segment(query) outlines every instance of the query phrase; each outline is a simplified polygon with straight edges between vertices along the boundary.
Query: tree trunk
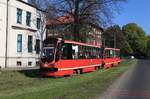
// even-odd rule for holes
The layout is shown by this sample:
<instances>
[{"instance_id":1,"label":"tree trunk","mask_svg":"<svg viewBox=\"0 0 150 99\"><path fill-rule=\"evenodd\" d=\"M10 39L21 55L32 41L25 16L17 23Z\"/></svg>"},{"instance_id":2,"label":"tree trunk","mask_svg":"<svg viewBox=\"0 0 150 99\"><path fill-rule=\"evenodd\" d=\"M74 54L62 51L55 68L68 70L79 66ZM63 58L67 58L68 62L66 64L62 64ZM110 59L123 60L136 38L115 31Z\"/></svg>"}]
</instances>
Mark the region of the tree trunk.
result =
<instances>
[{"instance_id":1,"label":"tree trunk","mask_svg":"<svg viewBox=\"0 0 150 99\"><path fill-rule=\"evenodd\" d=\"M74 17L74 23L73 28L74 26L73 36L75 37L73 37L75 41L79 41L80 40L79 29L79 14L78 16L79 12L79 3L80 1L79 0L75 0L75 4Z\"/></svg>"}]
</instances>

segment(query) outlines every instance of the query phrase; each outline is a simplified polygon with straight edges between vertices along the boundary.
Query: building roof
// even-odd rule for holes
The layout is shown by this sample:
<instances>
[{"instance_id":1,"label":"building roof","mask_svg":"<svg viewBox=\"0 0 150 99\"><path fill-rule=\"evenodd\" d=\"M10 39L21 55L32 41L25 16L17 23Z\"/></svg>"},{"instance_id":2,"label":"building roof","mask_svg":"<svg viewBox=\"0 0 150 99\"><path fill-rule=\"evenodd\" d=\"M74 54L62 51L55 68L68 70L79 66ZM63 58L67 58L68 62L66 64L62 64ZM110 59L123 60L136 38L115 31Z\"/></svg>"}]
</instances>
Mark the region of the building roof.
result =
<instances>
[{"instance_id":1,"label":"building roof","mask_svg":"<svg viewBox=\"0 0 150 99\"><path fill-rule=\"evenodd\" d=\"M43 11L43 10L38 8L34 5L29 3L22 0L16 0L18 1L25 4L34 8L40 11L45 12L47 11Z\"/></svg>"},{"instance_id":2,"label":"building roof","mask_svg":"<svg viewBox=\"0 0 150 99\"><path fill-rule=\"evenodd\" d=\"M60 17L56 20L54 19L49 19L47 22L47 26L55 25L59 25L57 24L61 25L70 24L74 22L74 20L72 16L68 14L65 15ZM101 31L103 31L105 30L101 27L95 24L91 23L86 23L92 27L97 29Z\"/></svg>"},{"instance_id":3,"label":"building roof","mask_svg":"<svg viewBox=\"0 0 150 99\"><path fill-rule=\"evenodd\" d=\"M47 22L47 26L54 25L59 25L57 24L62 25L69 24L74 22L74 19L68 14L64 15L66 16L61 16L57 19L48 19Z\"/></svg>"},{"instance_id":4,"label":"building roof","mask_svg":"<svg viewBox=\"0 0 150 99\"><path fill-rule=\"evenodd\" d=\"M67 14L64 16L62 16L57 19L62 23L73 23L74 21L73 17L71 15Z\"/></svg>"},{"instance_id":5,"label":"building roof","mask_svg":"<svg viewBox=\"0 0 150 99\"><path fill-rule=\"evenodd\" d=\"M103 31L105 30L101 27L95 24L91 23L89 23L89 25L99 30Z\"/></svg>"}]
</instances>

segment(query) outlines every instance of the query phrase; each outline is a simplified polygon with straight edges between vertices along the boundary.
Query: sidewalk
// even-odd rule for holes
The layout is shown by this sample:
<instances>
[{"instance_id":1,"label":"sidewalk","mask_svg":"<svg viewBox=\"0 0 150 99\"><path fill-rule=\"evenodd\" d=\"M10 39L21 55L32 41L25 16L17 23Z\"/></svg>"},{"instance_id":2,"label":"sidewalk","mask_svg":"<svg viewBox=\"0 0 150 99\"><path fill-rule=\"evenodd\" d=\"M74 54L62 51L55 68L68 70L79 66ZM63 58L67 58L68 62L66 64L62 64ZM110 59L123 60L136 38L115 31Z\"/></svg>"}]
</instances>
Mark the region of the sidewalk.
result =
<instances>
[{"instance_id":1,"label":"sidewalk","mask_svg":"<svg viewBox=\"0 0 150 99\"><path fill-rule=\"evenodd\" d=\"M15 71L28 70L35 70L40 68L40 66L35 66L37 67L13 67L9 68L11 67L7 68L1 68L0 70L5 71L12 71L17 70Z\"/></svg>"}]
</instances>

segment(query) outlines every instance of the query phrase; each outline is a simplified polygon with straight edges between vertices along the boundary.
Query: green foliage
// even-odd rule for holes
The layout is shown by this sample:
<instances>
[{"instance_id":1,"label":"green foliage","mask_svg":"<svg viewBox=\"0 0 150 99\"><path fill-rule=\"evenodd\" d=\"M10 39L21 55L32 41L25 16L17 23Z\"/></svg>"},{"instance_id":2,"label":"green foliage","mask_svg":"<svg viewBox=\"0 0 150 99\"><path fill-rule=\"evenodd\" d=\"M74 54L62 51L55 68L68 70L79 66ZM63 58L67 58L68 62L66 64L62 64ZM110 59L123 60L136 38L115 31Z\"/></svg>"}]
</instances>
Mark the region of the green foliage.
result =
<instances>
[{"instance_id":1,"label":"green foliage","mask_svg":"<svg viewBox=\"0 0 150 99\"><path fill-rule=\"evenodd\" d=\"M118 34L121 34L121 30L119 26L117 25L113 25L115 26L112 26L107 29L106 30L103 35L103 37L105 41L105 46L108 47L114 47L114 38L116 35L116 39L119 40L120 40L119 36L120 37ZM117 45L120 43L117 43L116 46L119 47ZM122 37L124 36L120 36Z\"/></svg>"},{"instance_id":2,"label":"green foliage","mask_svg":"<svg viewBox=\"0 0 150 99\"><path fill-rule=\"evenodd\" d=\"M133 51L129 43L125 40L120 43L121 47L120 45L121 53L124 55L126 55L134 53L133 52Z\"/></svg>"},{"instance_id":3,"label":"green foliage","mask_svg":"<svg viewBox=\"0 0 150 99\"><path fill-rule=\"evenodd\" d=\"M2 71L0 75L0 99L93 99L100 95L110 84L127 70L131 64L135 64L137 62L134 60L128 60L121 62L121 64L115 68L104 70L106 69L101 69L98 71L97 71L90 73L85 73L81 75L71 76L73 77L55 78L57 79L51 78L38 78L38 76L36 77L38 71L30 71L30 70L25 72L23 71ZM29 77L31 76L36 76L34 77Z\"/></svg>"},{"instance_id":4,"label":"green foliage","mask_svg":"<svg viewBox=\"0 0 150 99\"><path fill-rule=\"evenodd\" d=\"M134 23L130 23L128 24L123 26L122 29L117 25L112 26L106 29L106 30L103 35L103 40L104 38L103 43L105 40L105 46L108 47L113 47L115 46L114 41L116 38L116 47L121 49L121 53L125 55L127 55L131 54L139 56L142 55L146 55L146 53L149 53L150 55L150 51L147 49L150 49L150 44L150 40L148 41L145 31L140 27L136 24ZM147 48L148 46L149 48Z\"/></svg>"},{"instance_id":5,"label":"green foliage","mask_svg":"<svg viewBox=\"0 0 150 99\"><path fill-rule=\"evenodd\" d=\"M130 45L133 51L133 54L138 55L145 55L146 54L147 44L147 39L145 31L140 27L136 24L134 23L130 23L128 24L123 26L122 30L127 41Z\"/></svg>"},{"instance_id":6,"label":"green foliage","mask_svg":"<svg viewBox=\"0 0 150 99\"><path fill-rule=\"evenodd\" d=\"M125 37L121 29L118 25L113 25L115 26L112 26L107 29L106 30L103 35L104 40L103 41L105 40L105 47L114 47L115 46L114 43L114 39L116 39L116 48L120 48L121 49L121 53L124 54L131 54L133 51L129 43L127 42Z\"/></svg>"},{"instance_id":7,"label":"green foliage","mask_svg":"<svg viewBox=\"0 0 150 99\"><path fill-rule=\"evenodd\" d=\"M150 57L150 36L146 37L148 38L147 47L147 56Z\"/></svg>"}]
</instances>

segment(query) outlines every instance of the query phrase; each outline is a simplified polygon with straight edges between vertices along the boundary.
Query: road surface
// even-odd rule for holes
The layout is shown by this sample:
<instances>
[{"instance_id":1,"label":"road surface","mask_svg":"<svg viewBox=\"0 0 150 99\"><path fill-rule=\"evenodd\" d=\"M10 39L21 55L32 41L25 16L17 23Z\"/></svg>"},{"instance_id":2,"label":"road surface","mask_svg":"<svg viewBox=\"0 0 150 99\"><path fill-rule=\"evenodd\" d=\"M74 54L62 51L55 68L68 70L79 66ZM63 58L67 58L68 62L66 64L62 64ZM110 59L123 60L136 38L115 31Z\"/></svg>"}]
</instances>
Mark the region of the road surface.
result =
<instances>
[{"instance_id":1,"label":"road surface","mask_svg":"<svg viewBox=\"0 0 150 99\"><path fill-rule=\"evenodd\" d=\"M101 99L150 99L150 60L138 60L137 64L133 66L131 66L131 68L124 74L109 88L108 89L101 97L98 98Z\"/></svg>"}]
</instances>

